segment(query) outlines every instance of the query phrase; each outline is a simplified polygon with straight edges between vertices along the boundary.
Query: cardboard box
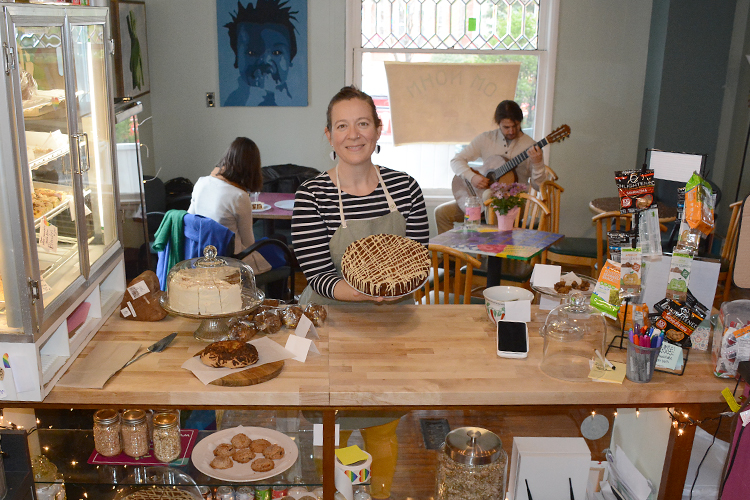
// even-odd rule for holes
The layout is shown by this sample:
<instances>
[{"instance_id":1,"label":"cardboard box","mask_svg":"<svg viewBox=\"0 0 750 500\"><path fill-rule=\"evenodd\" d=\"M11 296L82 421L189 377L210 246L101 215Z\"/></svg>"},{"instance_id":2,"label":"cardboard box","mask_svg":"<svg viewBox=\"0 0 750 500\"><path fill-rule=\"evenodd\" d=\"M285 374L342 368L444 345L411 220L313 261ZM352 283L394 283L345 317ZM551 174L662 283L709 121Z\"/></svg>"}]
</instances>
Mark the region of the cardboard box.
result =
<instances>
[{"instance_id":1,"label":"cardboard box","mask_svg":"<svg viewBox=\"0 0 750 500\"><path fill-rule=\"evenodd\" d=\"M571 498L570 489L572 484L574 500L585 500L587 484L591 462L591 453L584 439L580 437L574 438L550 437L516 437L513 442L507 499L512 500L529 500L526 485L527 480L532 500L567 500Z\"/></svg>"}]
</instances>

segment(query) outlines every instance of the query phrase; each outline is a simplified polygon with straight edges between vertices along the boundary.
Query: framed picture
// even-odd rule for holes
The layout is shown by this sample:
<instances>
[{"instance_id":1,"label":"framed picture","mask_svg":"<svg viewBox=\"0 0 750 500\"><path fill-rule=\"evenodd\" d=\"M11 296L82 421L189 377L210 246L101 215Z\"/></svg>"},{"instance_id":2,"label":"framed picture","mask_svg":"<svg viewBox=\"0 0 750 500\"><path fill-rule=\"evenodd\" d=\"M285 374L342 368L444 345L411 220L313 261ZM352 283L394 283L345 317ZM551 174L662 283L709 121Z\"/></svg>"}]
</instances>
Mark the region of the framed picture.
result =
<instances>
[{"instance_id":1,"label":"framed picture","mask_svg":"<svg viewBox=\"0 0 750 500\"><path fill-rule=\"evenodd\" d=\"M221 106L308 106L308 75L307 0L216 0L217 18L219 89L219 102Z\"/></svg>"},{"instance_id":2,"label":"framed picture","mask_svg":"<svg viewBox=\"0 0 750 500\"><path fill-rule=\"evenodd\" d=\"M111 7L113 37L115 41L115 67L116 97L137 97L149 92L150 88L146 31L146 6L144 1L118 0L112 0Z\"/></svg>"}]
</instances>

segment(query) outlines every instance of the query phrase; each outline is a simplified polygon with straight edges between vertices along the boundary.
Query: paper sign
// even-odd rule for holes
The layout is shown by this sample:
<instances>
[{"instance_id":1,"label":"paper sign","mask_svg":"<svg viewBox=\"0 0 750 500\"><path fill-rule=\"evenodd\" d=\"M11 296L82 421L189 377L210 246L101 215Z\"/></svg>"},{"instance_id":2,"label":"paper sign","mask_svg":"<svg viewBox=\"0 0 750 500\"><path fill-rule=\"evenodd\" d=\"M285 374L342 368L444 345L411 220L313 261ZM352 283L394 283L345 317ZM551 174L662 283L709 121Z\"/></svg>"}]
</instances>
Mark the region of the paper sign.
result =
<instances>
[{"instance_id":1,"label":"paper sign","mask_svg":"<svg viewBox=\"0 0 750 500\"><path fill-rule=\"evenodd\" d=\"M308 353L320 354L317 348L312 340L308 338L305 338L294 335L290 335L284 348L289 351L294 355L293 359L305 363Z\"/></svg>"},{"instance_id":2,"label":"paper sign","mask_svg":"<svg viewBox=\"0 0 750 500\"><path fill-rule=\"evenodd\" d=\"M131 302L129 300L127 303L127 306L129 310L133 317L135 317L137 316L134 308Z\"/></svg>"},{"instance_id":3,"label":"paper sign","mask_svg":"<svg viewBox=\"0 0 750 500\"><path fill-rule=\"evenodd\" d=\"M340 448L335 450L336 456L343 465L350 465L360 461L366 461L371 457L356 445L352 445L344 448Z\"/></svg>"},{"instance_id":4,"label":"paper sign","mask_svg":"<svg viewBox=\"0 0 750 500\"><path fill-rule=\"evenodd\" d=\"M673 370L677 370L678 362L681 366L682 360L682 348L673 344L666 342L664 342L661 347L656 363L656 368L661 368Z\"/></svg>"},{"instance_id":5,"label":"paper sign","mask_svg":"<svg viewBox=\"0 0 750 500\"><path fill-rule=\"evenodd\" d=\"M310 338L319 339L316 329L312 322L307 316L303 314L300 318L298 322L297 328L295 330L295 335L299 337L306 338Z\"/></svg>"},{"instance_id":6,"label":"paper sign","mask_svg":"<svg viewBox=\"0 0 750 500\"><path fill-rule=\"evenodd\" d=\"M313 424L313 446L323 446L323 424ZM334 428L335 438L335 446L339 446L339 438L340 424L335 424L335 430Z\"/></svg>"},{"instance_id":7,"label":"paper sign","mask_svg":"<svg viewBox=\"0 0 750 500\"><path fill-rule=\"evenodd\" d=\"M124 307L126 308L122 308L120 312L121 312L122 316L125 318L129 317L131 315L130 310L128 307Z\"/></svg>"},{"instance_id":8,"label":"paper sign","mask_svg":"<svg viewBox=\"0 0 750 500\"><path fill-rule=\"evenodd\" d=\"M50 225L47 222L45 217L40 225L39 246L40 246L50 252L56 253L58 241L58 230L56 226Z\"/></svg>"},{"instance_id":9,"label":"paper sign","mask_svg":"<svg viewBox=\"0 0 750 500\"><path fill-rule=\"evenodd\" d=\"M539 287L552 288L561 280L561 266L555 265L536 264L533 269L531 280L532 284Z\"/></svg>"},{"instance_id":10,"label":"paper sign","mask_svg":"<svg viewBox=\"0 0 750 500\"><path fill-rule=\"evenodd\" d=\"M31 391L38 388L35 384L35 378L34 373L37 369L36 365L30 357L24 354L16 353L13 358L13 367L15 388L17 393Z\"/></svg>"},{"instance_id":11,"label":"paper sign","mask_svg":"<svg viewBox=\"0 0 750 500\"><path fill-rule=\"evenodd\" d=\"M150 292L150 291L146 283L142 280L127 288L127 289L131 296L133 300Z\"/></svg>"},{"instance_id":12,"label":"paper sign","mask_svg":"<svg viewBox=\"0 0 750 500\"><path fill-rule=\"evenodd\" d=\"M740 413L740 417L741 417L743 424L742 422L743 427L747 425L748 422L750 422L750 410L746 410L746 411Z\"/></svg>"},{"instance_id":13,"label":"paper sign","mask_svg":"<svg viewBox=\"0 0 750 500\"><path fill-rule=\"evenodd\" d=\"M52 289L46 282L42 277L41 282L41 289L42 295L52 291Z\"/></svg>"},{"instance_id":14,"label":"paper sign","mask_svg":"<svg viewBox=\"0 0 750 500\"><path fill-rule=\"evenodd\" d=\"M511 321L528 323L531 319L530 314L530 310L531 300L519 300L517 301L505 302L505 314L501 321Z\"/></svg>"}]
</instances>

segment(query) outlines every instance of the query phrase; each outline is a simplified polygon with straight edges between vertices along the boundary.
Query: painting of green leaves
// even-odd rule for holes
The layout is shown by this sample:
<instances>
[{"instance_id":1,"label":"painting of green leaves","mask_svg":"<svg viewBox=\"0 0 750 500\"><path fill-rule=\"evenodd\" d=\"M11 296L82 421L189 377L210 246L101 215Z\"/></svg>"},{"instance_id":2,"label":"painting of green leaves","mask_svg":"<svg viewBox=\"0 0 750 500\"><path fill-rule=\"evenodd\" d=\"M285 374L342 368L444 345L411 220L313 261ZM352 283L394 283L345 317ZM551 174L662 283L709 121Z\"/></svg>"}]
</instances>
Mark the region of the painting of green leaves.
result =
<instances>
[{"instance_id":1,"label":"painting of green leaves","mask_svg":"<svg viewBox=\"0 0 750 500\"><path fill-rule=\"evenodd\" d=\"M117 97L137 97L150 91L149 81L148 58L146 35L146 6L144 2L120 0L122 1L112 3L112 8L117 10L116 19L117 39L119 46L115 56L117 63L116 73L117 77ZM113 24L116 18L113 14Z\"/></svg>"}]
</instances>

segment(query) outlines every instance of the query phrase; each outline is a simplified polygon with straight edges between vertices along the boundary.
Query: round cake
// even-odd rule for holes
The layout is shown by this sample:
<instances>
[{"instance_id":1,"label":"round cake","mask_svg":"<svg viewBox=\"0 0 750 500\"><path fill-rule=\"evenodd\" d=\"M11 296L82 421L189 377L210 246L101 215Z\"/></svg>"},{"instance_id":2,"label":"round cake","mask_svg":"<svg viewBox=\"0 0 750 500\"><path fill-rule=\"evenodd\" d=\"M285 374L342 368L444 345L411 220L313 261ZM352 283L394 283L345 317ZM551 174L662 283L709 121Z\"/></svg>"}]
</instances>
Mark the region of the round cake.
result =
<instances>
[{"instance_id":1,"label":"round cake","mask_svg":"<svg viewBox=\"0 0 750 500\"><path fill-rule=\"evenodd\" d=\"M167 286L170 307L177 312L204 315L223 314L241 311L243 307L241 277L238 269L231 267L221 267L217 268L192 268L182 269L173 274Z\"/></svg>"},{"instance_id":2,"label":"round cake","mask_svg":"<svg viewBox=\"0 0 750 500\"><path fill-rule=\"evenodd\" d=\"M352 242L347 248L342 259L342 270L345 280L358 291L371 296L390 297L402 296L413 291L422 285L427 278L430 266L429 252L422 244L404 237L388 234L376 234Z\"/></svg>"},{"instance_id":3,"label":"round cake","mask_svg":"<svg viewBox=\"0 0 750 500\"><path fill-rule=\"evenodd\" d=\"M205 348L199 353L201 361L208 366L218 368L238 368L248 366L254 364L258 361L259 357L256 347L251 344L236 340L226 340L212 343Z\"/></svg>"}]
</instances>

